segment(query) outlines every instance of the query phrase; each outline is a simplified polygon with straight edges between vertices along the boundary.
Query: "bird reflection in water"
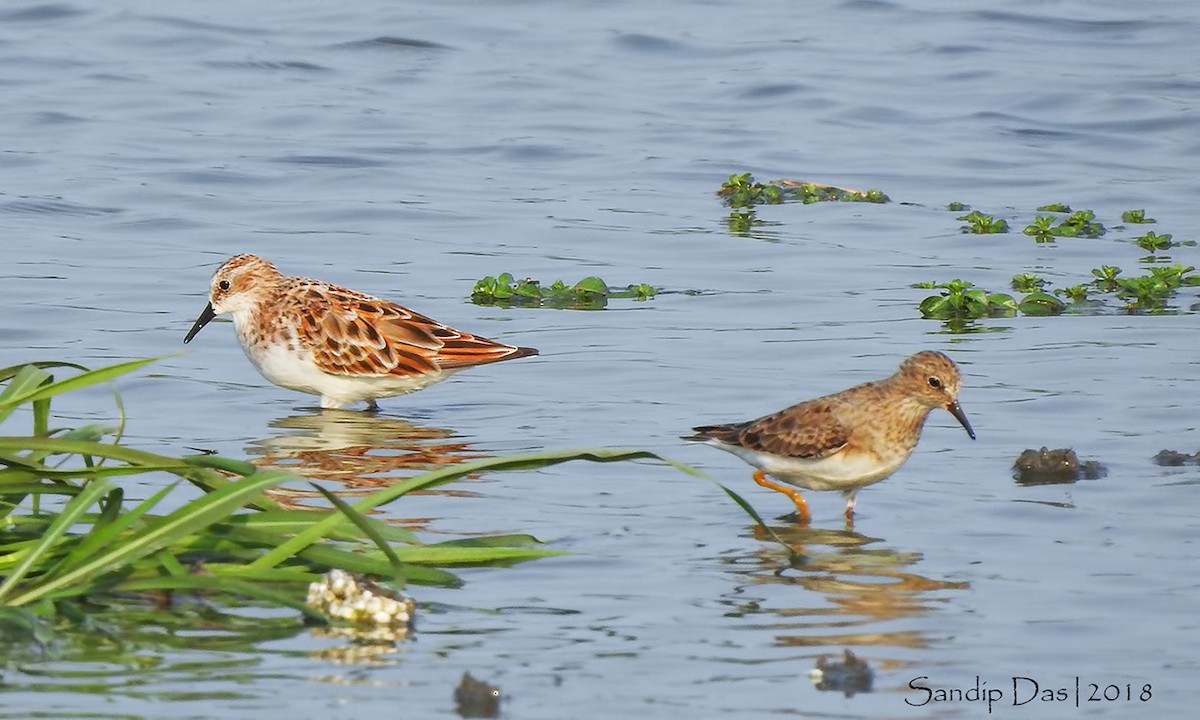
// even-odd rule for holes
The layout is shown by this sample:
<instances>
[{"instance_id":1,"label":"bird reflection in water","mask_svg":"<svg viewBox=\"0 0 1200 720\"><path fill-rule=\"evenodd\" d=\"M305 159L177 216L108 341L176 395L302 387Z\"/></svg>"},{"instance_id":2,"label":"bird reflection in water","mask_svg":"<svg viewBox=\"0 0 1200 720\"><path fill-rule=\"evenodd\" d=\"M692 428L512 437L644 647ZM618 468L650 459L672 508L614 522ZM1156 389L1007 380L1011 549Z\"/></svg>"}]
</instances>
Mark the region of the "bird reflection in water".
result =
<instances>
[{"instance_id":1,"label":"bird reflection in water","mask_svg":"<svg viewBox=\"0 0 1200 720\"><path fill-rule=\"evenodd\" d=\"M885 547L883 541L846 529L840 530L790 525L771 528L793 551L767 541L748 555L724 557L740 580L726 600L734 607L729 616L755 618L755 629L763 629L762 616L774 616L775 620L766 627L775 633L774 644L778 647L812 648L812 653L803 655L816 662L830 652L842 654L847 647L924 648L933 643L926 630L934 623L920 620L951 599L947 592L968 589L970 583L931 579L912 571L922 554ZM899 667L906 661L884 655L868 655L871 664L882 670ZM762 538L760 528L754 527L755 535Z\"/></svg>"},{"instance_id":2,"label":"bird reflection in water","mask_svg":"<svg viewBox=\"0 0 1200 720\"><path fill-rule=\"evenodd\" d=\"M346 489L338 492L344 497L368 494L379 488L437 468L488 456L471 448L469 443L456 437L452 430L419 425L404 419L340 410L324 410L317 413L284 417L271 422L269 426L283 432L251 443L247 449L252 461L261 467L289 471L314 480L334 481ZM274 499L290 506L300 506L304 500L320 496L313 489L297 486L280 486L272 492ZM416 494L471 495L467 491L443 488L413 492Z\"/></svg>"}]
</instances>

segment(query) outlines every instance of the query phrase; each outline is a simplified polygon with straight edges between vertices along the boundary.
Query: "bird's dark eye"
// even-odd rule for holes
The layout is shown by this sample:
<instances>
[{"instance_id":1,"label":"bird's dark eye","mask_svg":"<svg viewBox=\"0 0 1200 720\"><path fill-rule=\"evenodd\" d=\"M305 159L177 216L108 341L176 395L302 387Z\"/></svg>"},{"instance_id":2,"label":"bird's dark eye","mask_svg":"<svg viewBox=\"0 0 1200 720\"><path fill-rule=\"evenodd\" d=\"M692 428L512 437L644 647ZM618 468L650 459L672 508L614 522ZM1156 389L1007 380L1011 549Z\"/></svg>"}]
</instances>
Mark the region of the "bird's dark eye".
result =
<instances>
[{"instance_id":1,"label":"bird's dark eye","mask_svg":"<svg viewBox=\"0 0 1200 720\"><path fill-rule=\"evenodd\" d=\"M225 291L230 289L230 282L226 280L223 280L218 283L218 289Z\"/></svg>"},{"instance_id":2,"label":"bird's dark eye","mask_svg":"<svg viewBox=\"0 0 1200 720\"><path fill-rule=\"evenodd\" d=\"M937 376L932 376L928 378L928 382L931 387L935 389L940 389L944 386L942 382Z\"/></svg>"}]
</instances>

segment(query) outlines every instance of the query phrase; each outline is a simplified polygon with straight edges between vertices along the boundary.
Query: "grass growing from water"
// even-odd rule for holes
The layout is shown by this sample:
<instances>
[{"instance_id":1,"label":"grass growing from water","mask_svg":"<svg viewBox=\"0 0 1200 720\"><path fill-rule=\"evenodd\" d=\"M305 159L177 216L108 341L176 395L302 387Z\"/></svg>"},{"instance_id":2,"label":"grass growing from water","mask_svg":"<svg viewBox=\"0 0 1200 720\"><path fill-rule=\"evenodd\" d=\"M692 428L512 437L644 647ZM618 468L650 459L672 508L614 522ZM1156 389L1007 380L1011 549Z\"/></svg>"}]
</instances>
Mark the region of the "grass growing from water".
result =
<instances>
[{"instance_id":1,"label":"grass growing from water","mask_svg":"<svg viewBox=\"0 0 1200 720\"><path fill-rule=\"evenodd\" d=\"M479 472L539 468L568 461L615 462L658 457L645 451L613 449L550 451L469 461L412 477L349 504L318 487L332 505L323 511L287 509L263 493L282 483L308 481L280 470L263 470L247 462L210 455L174 457L134 449L121 442L121 426L87 425L72 429L52 429L51 401L61 394L103 383L146 366L152 360L138 360L95 370L60 362L33 363L0 370L0 422L10 425L22 414L30 419L29 433L0 436L0 624L28 628L34 637L41 618L64 617L84 621L93 611L118 605L146 606L150 599L197 598L230 606L245 602L294 610L318 621L321 617L303 602L307 585L334 567L371 577L397 588L409 583L456 586L462 581L447 569L457 566L503 565L557 554L526 534L482 536L425 544L407 530L366 514L413 491L432 488ZM180 504L176 487L185 480L201 493ZM126 487L159 487L143 499L131 499ZM174 482L128 481L147 474L176 478ZM63 380L54 376L65 369L75 373Z\"/></svg>"}]
</instances>

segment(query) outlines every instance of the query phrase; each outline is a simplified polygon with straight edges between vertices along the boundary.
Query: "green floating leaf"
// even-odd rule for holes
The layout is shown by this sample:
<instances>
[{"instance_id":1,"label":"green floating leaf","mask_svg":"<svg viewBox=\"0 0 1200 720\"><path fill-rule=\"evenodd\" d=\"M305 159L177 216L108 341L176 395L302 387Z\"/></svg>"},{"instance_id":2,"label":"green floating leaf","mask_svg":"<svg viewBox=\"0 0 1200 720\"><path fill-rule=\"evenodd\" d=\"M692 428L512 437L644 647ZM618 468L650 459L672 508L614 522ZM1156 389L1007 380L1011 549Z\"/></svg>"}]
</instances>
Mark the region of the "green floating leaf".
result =
<instances>
[{"instance_id":1,"label":"green floating leaf","mask_svg":"<svg viewBox=\"0 0 1200 720\"><path fill-rule=\"evenodd\" d=\"M1062 301L1053 295L1042 292L1032 292L1021 299L1019 306L1020 311L1025 314L1038 316L1053 315L1061 314L1066 306Z\"/></svg>"},{"instance_id":2,"label":"green floating leaf","mask_svg":"<svg viewBox=\"0 0 1200 720\"><path fill-rule=\"evenodd\" d=\"M589 292L604 295L609 294L609 286L600 278L596 276L588 276L576 283L572 288L575 292Z\"/></svg>"}]
</instances>

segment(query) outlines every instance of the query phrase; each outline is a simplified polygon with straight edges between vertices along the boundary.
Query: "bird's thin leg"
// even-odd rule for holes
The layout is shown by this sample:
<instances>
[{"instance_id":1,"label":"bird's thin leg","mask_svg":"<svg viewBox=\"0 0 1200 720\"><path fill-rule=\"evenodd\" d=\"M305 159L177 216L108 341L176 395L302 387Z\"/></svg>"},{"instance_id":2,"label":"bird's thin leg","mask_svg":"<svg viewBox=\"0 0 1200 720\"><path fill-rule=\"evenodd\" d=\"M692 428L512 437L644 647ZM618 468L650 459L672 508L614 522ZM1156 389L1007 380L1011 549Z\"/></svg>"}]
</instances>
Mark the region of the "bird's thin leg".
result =
<instances>
[{"instance_id":1,"label":"bird's thin leg","mask_svg":"<svg viewBox=\"0 0 1200 720\"><path fill-rule=\"evenodd\" d=\"M847 493L846 494L845 520L847 528L852 528L853 526L854 509L856 505L856 492L852 491Z\"/></svg>"},{"instance_id":2,"label":"bird's thin leg","mask_svg":"<svg viewBox=\"0 0 1200 720\"><path fill-rule=\"evenodd\" d=\"M779 484L769 480L762 469L754 471L753 478L757 484L784 494L791 498L795 505L799 522L805 524L809 523L811 517L807 502L803 497L798 489L793 487Z\"/></svg>"}]
</instances>

